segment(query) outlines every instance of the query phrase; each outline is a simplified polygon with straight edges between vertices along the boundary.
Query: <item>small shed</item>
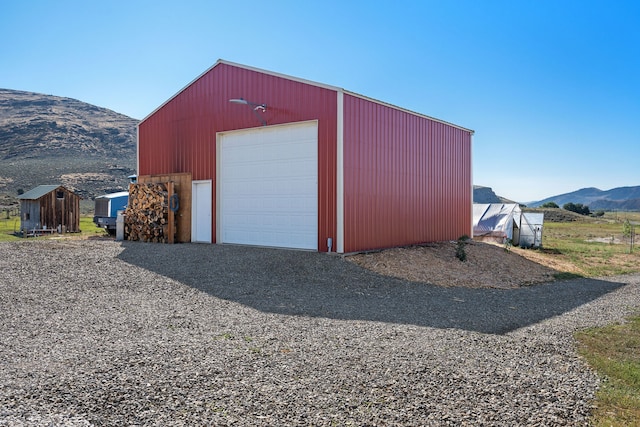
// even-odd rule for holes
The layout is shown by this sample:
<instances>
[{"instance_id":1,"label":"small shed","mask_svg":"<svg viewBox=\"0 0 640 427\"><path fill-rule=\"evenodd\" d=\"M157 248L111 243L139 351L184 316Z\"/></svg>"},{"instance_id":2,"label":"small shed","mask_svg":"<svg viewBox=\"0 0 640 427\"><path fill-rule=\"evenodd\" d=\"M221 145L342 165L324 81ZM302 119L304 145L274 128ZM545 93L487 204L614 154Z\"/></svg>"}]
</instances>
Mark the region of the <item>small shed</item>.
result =
<instances>
[{"instance_id":1,"label":"small shed","mask_svg":"<svg viewBox=\"0 0 640 427\"><path fill-rule=\"evenodd\" d=\"M544 218L544 213L523 212L521 218L519 246L527 248L536 248L542 246L542 237Z\"/></svg>"},{"instance_id":2,"label":"small shed","mask_svg":"<svg viewBox=\"0 0 640 427\"><path fill-rule=\"evenodd\" d=\"M80 232L80 196L60 185L41 185L19 196L21 213L21 232L39 234L45 232Z\"/></svg>"}]
</instances>

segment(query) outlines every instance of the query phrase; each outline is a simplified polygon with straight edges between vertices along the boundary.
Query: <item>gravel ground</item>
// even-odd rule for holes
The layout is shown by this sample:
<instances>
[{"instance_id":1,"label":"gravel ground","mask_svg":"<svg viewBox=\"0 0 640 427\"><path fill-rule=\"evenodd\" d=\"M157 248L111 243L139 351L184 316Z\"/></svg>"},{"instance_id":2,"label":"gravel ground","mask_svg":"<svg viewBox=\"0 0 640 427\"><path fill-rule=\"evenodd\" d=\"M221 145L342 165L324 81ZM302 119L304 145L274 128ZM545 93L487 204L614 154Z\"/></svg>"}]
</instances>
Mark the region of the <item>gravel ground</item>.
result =
<instances>
[{"instance_id":1,"label":"gravel ground","mask_svg":"<svg viewBox=\"0 0 640 427\"><path fill-rule=\"evenodd\" d=\"M0 426L203 425L265 426L284 425L338 425L529 426L586 425L598 379L575 354L572 333L578 329L618 321L640 307L640 274L601 280L578 280L511 289L476 289L434 286L381 276L336 256L307 252L196 244L166 245L127 242L59 240L0 243Z\"/></svg>"}]
</instances>

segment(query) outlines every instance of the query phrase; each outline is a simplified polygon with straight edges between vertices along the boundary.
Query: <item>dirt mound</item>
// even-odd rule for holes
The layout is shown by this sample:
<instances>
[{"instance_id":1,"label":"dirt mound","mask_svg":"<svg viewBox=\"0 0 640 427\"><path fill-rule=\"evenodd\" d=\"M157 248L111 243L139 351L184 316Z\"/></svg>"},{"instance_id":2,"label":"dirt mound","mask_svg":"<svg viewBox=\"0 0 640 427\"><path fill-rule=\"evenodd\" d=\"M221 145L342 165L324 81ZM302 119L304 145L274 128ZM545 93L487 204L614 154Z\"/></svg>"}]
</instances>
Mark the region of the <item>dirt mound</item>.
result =
<instances>
[{"instance_id":1,"label":"dirt mound","mask_svg":"<svg viewBox=\"0 0 640 427\"><path fill-rule=\"evenodd\" d=\"M508 250L501 246L470 241L465 245L466 261L462 262L456 256L456 242L444 242L384 250L379 252L352 255L345 258L360 266L381 274L417 282L429 283L440 286L462 286L476 288L511 288L552 281L558 271L524 257L515 250Z\"/></svg>"}]
</instances>

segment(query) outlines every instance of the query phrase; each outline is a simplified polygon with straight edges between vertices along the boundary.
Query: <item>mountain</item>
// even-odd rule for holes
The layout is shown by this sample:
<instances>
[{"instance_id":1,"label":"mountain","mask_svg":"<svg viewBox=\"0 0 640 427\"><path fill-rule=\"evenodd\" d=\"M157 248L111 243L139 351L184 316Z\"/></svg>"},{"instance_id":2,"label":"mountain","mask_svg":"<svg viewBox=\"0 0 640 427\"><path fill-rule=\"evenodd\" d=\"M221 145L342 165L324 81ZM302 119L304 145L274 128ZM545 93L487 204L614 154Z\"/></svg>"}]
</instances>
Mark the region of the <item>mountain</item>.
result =
<instances>
[{"instance_id":1,"label":"mountain","mask_svg":"<svg viewBox=\"0 0 640 427\"><path fill-rule=\"evenodd\" d=\"M490 187L486 187L477 185L473 185L473 203L489 204L490 203L505 203L510 204L515 202L505 198L497 195Z\"/></svg>"},{"instance_id":2,"label":"mountain","mask_svg":"<svg viewBox=\"0 0 640 427\"><path fill-rule=\"evenodd\" d=\"M490 187L486 187L474 185L473 188L473 203L481 203L483 204L488 203L501 203L500 199Z\"/></svg>"},{"instance_id":3,"label":"mountain","mask_svg":"<svg viewBox=\"0 0 640 427\"><path fill-rule=\"evenodd\" d=\"M617 210L636 211L640 210L640 186L634 186L630 187L620 187L604 191L596 188L585 188L572 192L546 198L546 199L526 204L531 207L537 207L548 202L554 202L561 207L567 203L582 204L587 206L592 210Z\"/></svg>"},{"instance_id":4,"label":"mountain","mask_svg":"<svg viewBox=\"0 0 640 427\"><path fill-rule=\"evenodd\" d=\"M135 173L136 157L136 130L137 120L115 112L70 98L0 88L0 193L16 196L19 190L27 191L40 184L61 184L77 193L86 200L102 194L126 189L128 182L127 176Z\"/></svg>"}]
</instances>

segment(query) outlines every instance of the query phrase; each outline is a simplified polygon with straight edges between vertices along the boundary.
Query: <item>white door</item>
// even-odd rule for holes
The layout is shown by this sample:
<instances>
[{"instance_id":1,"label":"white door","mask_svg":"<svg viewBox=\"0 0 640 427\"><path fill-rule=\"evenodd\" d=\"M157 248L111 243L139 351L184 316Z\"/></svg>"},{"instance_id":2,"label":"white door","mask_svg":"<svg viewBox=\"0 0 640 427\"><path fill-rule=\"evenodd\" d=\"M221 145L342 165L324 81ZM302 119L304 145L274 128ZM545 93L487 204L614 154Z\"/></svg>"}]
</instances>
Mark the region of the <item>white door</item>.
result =
<instances>
[{"instance_id":1,"label":"white door","mask_svg":"<svg viewBox=\"0 0 640 427\"><path fill-rule=\"evenodd\" d=\"M211 243L212 227L212 184L210 180L207 181L192 181L192 226L191 237L192 242L198 242Z\"/></svg>"},{"instance_id":2,"label":"white door","mask_svg":"<svg viewBox=\"0 0 640 427\"><path fill-rule=\"evenodd\" d=\"M251 129L218 134L218 178L217 185L218 207L218 236L219 242L317 250L318 230L318 187L317 122L308 122Z\"/></svg>"}]
</instances>

